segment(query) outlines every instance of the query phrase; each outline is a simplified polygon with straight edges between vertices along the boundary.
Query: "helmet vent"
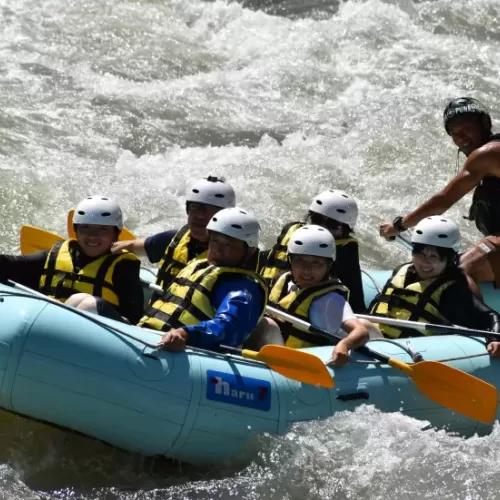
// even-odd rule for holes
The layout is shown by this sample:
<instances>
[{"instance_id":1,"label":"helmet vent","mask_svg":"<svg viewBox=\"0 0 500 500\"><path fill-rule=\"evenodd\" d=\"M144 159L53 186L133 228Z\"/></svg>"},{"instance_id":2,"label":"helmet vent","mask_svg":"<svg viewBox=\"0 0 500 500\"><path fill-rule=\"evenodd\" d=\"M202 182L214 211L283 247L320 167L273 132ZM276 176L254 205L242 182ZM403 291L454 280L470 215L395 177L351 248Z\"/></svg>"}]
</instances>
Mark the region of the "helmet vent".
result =
<instances>
[{"instance_id":1,"label":"helmet vent","mask_svg":"<svg viewBox=\"0 0 500 500\"><path fill-rule=\"evenodd\" d=\"M197 194L199 194L200 191L199 190L195 188L196 189L192 189L192 193L193 192Z\"/></svg>"},{"instance_id":2,"label":"helmet vent","mask_svg":"<svg viewBox=\"0 0 500 500\"><path fill-rule=\"evenodd\" d=\"M346 212L344 209L338 208L335 210L339 213L345 214Z\"/></svg>"},{"instance_id":3,"label":"helmet vent","mask_svg":"<svg viewBox=\"0 0 500 500\"><path fill-rule=\"evenodd\" d=\"M244 228L240 225L238 224L231 224L231 227L236 229L240 229L240 230Z\"/></svg>"},{"instance_id":4,"label":"helmet vent","mask_svg":"<svg viewBox=\"0 0 500 500\"><path fill-rule=\"evenodd\" d=\"M299 246L303 245L303 242L299 240L295 240L295 244L299 245Z\"/></svg>"},{"instance_id":5,"label":"helmet vent","mask_svg":"<svg viewBox=\"0 0 500 500\"><path fill-rule=\"evenodd\" d=\"M225 195L223 194L218 193L214 195L216 198L221 198L219 199L225 198Z\"/></svg>"},{"instance_id":6,"label":"helmet vent","mask_svg":"<svg viewBox=\"0 0 500 500\"><path fill-rule=\"evenodd\" d=\"M440 234L439 233L438 238L442 238L443 239L448 238L448 235L446 234Z\"/></svg>"},{"instance_id":7,"label":"helmet vent","mask_svg":"<svg viewBox=\"0 0 500 500\"><path fill-rule=\"evenodd\" d=\"M316 201L315 199L316 203L316 204L321 205L324 203L322 201L317 199Z\"/></svg>"},{"instance_id":8,"label":"helmet vent","mask_svg":"<svg viewBox=\"0 0 500 500\"><path fill-rule=\"evenodd\" d=\"M416 232L417 234L422 235L423 233L421 230L417 229Z\"/></svg>"},{"instance_id":9,"label":"helmet vent","mask_svg":"<svg viewBox=\"0 0 500 500\"><path fill-rule=\"evenodd\" d=\"M328 244L324 243L320 243L319 246L321 248L328 248Z\"/></svg>"},{"instance_id":10,"label":"helmet vent","mask_svg":"<svg viewBox=\"0 0 500 500\"><path fill-rule=\"evenodd\" d=\"M112 216L111 215L111 213L109 212L105 212L101 213L101 216L106 217Z\"/></svg>"}]
</instances>

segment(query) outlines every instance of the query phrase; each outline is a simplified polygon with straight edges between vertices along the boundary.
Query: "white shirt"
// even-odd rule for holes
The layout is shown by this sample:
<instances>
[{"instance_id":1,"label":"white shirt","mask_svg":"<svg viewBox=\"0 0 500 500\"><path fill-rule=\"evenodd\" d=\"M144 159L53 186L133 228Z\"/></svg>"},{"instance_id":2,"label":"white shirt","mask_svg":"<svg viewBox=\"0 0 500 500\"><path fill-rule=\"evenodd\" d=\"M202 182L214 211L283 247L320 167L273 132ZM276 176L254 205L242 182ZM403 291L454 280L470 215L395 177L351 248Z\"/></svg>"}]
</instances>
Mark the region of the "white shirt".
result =
<instances>
[{"instance_id":1,"label":"white shirt","mask_svg":"<svg viewBox=\"0 0 500 500\"><path fill-rule=\"evenodd\" d=\"M347 301L339 294L334 292L331 292L326 295L319 297L312 302L309 312L309 319L312 325L316 327L332 333L338 333L345 321L356 319L351 307ZM296 290L297 286L291 281L288 288L289 292ZM346 332L341 332L343 337Z\"/></svg>"}]
</instances>

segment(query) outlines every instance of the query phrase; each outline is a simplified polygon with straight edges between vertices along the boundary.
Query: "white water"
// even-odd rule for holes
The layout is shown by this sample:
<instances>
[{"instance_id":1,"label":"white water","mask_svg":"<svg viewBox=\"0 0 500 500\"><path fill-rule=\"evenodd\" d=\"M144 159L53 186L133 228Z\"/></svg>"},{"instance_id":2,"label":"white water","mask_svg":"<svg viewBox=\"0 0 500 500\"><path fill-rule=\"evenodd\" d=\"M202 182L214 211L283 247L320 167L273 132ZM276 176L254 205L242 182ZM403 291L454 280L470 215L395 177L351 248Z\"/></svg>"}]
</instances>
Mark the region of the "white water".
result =
<instances>
[{"instance_id":1,"label":"white water","mask_svg":"<svg viewBox=\"0 0 500 500\"><path fill-rule=\"evenodd\" d=\"M64 233L66 212L83 196L101 191L118 199L125 210L127 227L140 236L180 225L184 219L182 195L189 181L209 174L224 175L236 189L241 204L254 210L262 221L267 246L283 223L304 214L311 196L329 186L345 189L359 200L361 214L357 231L363 243L363 261L366 267L392 267L407 257L404 251L378 238L378 220L407 212L444 185L455 171L455 150L442 127L441 112L448 97L466 94L481 98L492 110L494 122L499 120L500 20L498 0L441 0L425 2L366 0L336 4L322 1L248 2L244 4L193 0L87 0L0 0L0 251L17 252L19 227L27 223ZM93 441L11 416L1 417L0 483L5 498L80 498L84 499L251 498L279 499L376 498L496 498L499 485L499 429L488 437L466 440L441 433L420 431L421 423L399 415L387 415L365 408L354 414L345 413L326 422L301 425L285 439L264 439L247 468L231 464L218 470L200 471L156 463L114 450ZM467 245L479 237L473 226L460 219L467 209L466 199L449 213L459 222Z\"/></svg>"}]
</instances>

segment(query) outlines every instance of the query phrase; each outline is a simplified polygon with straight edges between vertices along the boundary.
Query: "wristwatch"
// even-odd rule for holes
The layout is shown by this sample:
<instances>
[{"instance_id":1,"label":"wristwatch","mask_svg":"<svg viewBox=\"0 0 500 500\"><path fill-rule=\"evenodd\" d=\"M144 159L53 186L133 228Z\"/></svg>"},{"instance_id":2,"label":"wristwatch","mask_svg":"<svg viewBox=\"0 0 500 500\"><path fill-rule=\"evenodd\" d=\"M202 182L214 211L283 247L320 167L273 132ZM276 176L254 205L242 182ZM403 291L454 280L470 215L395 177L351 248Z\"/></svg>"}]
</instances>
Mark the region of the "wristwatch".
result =
<instances>
[{"instance_id":1,"label":"wristwatch","mask_svg":"<svg viewBox=\"0 0 500 500\"><path fill-rule=\"evenodd\" d=\"M392 224L394 228L395 229L399 232L402 232L406 230L407 228L404 227L402 223L403 219L403 217L402 216L398 216L393 220Z\"/></svg>"}]
</instances>

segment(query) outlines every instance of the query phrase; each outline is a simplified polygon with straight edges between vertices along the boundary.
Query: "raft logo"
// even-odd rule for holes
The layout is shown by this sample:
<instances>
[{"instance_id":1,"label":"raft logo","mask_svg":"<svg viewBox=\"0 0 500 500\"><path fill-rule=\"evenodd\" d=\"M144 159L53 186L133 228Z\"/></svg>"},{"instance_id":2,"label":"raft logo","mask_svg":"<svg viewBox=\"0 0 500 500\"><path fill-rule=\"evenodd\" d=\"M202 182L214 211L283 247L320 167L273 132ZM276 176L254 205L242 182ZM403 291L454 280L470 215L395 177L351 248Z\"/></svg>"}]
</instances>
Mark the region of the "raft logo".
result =
<instances>
[{"instance_id":1,"label":"raft logo","mask_svg":"<svg viewBox=\"0 0 500 500\"><path fill-rule=\"evenodd\" d=\"M265 411L269 411L271 406L271 385L269 381L247 377L211 370L207 370L207 391L206 395L207 399L251 408Z\"/></svg>"}]
</instances>

